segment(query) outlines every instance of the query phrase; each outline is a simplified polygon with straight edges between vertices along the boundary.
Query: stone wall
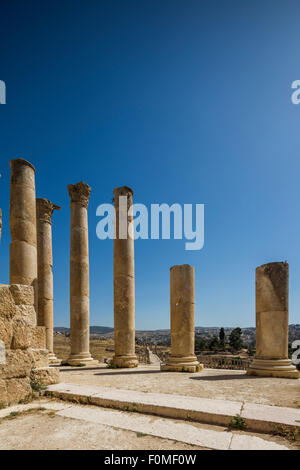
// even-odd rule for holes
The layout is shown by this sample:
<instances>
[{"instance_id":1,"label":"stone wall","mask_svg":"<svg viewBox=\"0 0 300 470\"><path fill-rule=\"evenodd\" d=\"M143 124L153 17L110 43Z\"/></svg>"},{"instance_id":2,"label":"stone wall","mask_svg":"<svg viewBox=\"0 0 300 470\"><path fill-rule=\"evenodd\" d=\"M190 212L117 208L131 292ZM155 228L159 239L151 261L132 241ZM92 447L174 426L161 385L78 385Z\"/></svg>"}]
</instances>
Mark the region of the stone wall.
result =
<instances>
[{"instance_id":1,"label":"stone wall","mask_svg":"<svg viewBox=\"0 0 300 470\"><path fill-rule=\"evenodd\" d=\"M0 284L0 407L18 403L32 395L32 384L48 385L59 382L59 373L57 369L53 368L49 368L48 351L46 348L46 340L45 327L36 327L36 314L34 306L34 292L33 287L20 285L4 285Z\"/></svg>"}]
</instances>

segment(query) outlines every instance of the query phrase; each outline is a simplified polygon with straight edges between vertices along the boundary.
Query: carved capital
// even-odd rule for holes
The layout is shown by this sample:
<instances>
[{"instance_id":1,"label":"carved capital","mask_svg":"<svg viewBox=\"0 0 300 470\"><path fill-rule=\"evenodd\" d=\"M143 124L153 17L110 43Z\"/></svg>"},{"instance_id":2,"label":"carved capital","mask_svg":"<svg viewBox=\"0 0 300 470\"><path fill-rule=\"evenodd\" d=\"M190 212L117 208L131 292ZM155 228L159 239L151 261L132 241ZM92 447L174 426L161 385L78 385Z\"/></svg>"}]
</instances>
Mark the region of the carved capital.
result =
<instances>
[{"instance_id":1,"label":"carved capital","mask_svg":"<svg viewBox=\"0 0 300 470\"><path fill-rule=\"evenodd\" d=\"M89 199L91 192L91 188L87 183L83 182L79 182L79 183L72 185L74 184L69 184L68 187L69 194L71 198L71 204L73 203L81 205L86 208L88 207Z\"/></svg>"},{"instance_id":2,"label":"carved capital","mask_svg":"<svg viewBox=\"0 0 300 470\"><path fill-rule=\"evenodd\" d=\"M118 208L119 206L119 198L120 196L127 197L127 209L129 209L132 205L133 195L133 191L130 187L126 186L122 186L122 187L115 188L113 191L114 195L114 199L113 200L115 204L115 208Z\"/></svg>"},{"instance_id":3,"label":"carved capital","mask_svg":"<svg viewBox=\"0 0 300 470\"><path fill-rule=\"evenodd\" d=\"M37 221L42 221L51 224L51 220L52 216L54 210L58 210L62 208L61 207L54 204L50 201L48 199L42 198L38 198L37 200L36 198L36 203Z\"/></svg>"},{"instance_id":4,"label":"carved capital","mask_svg":"<svg viewBox=\"0 0 300 470\"><path fill-rule=\"evenodd\" d=\"M115 197L123 196L132 197L133 195L133 191L130 187L126 186L121 186L123 187L118 187L113 190L114 196Z\"/></svg>"}]
</instances>

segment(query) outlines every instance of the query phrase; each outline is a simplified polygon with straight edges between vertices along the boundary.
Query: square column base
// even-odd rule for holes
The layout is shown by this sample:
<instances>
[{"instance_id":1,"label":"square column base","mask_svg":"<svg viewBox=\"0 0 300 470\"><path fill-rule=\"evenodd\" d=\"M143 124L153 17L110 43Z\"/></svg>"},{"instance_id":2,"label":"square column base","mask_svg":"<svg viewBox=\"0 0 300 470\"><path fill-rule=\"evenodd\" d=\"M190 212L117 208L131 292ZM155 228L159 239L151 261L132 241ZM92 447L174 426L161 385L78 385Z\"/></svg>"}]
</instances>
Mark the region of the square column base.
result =
<instances>
[{"instance_id":1,"label":"square column base","mask_svg":"<svg viewBox=\"0 0 300 470\"><path fill-rule=\"evenodd\" d=\"M93 359L90 353L84 353L80 354L75 354L70 356L66 362L71 366L77 366L83 364L87 366L94 365L98 365L99 363L99 361Z\"/></svg>"},{"instance_id":2,"label":"square column base","mask_svg":"<svg viewBox=\"0 0 300 470\"><path fill-rule=\"evenodd\" d=\"M119 368L133 368L138 367L139 362L136 355L121 355L119 356L115 355L110 363L112 367Z\"/></svg>"},{"instance_id":3,"label":"square column base","mask_svg":"<svg viewBox=\"0 0 300 470\"><path fill-rule=\"evenodd\" d=\"M247 375L257 376L264 377L276 377L281 378L300 379L300 373L292 363L290 359L273 359L275 360L258 359L258 358L253 360L247 371Z\"/></svg>"},{"instance_id":4,"label":"square column base","mask_svg":"<svg viewBox=\"0 0 300 470\"><path fill-rule=\"evenodd\" d=\"M49 365L61 365L61 360L57 358L55 354L49 352L48 357L49 361Z\"/></svg>"},{"instance_id":5,"label":"square column base","mask_svg":"<svg viewBox=\"0 0 300 470\"><path fill-rule=\"evenodd\" d=\"M167 362L168 363L162 363L160 367L161 371L180 372L187 372L194 373L203 370L204 366L198 362L196 356L192 357L182 357L170 356Z\"/></svg>"}]
</instances>

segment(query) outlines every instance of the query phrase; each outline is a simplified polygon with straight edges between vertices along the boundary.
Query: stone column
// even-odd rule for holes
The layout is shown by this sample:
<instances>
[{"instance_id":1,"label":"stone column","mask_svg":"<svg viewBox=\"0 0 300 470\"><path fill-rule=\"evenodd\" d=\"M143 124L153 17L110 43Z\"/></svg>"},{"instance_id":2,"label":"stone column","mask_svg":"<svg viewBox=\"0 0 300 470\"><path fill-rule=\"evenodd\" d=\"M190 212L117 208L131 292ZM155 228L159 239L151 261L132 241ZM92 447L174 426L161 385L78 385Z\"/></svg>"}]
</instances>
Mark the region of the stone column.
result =
<instances>
[{"instance_id":1,"label":"stone column","mask_svg":"<svg viewBox=\"0 0 300 470\"><path fill-rule=\"evenodd\" d=\"M195 294L194 267L187 265L171 266L170 273L170 298L171 320L171 353L166 363L161 365L161 371L188 372L197 372L203 369L203 366L199 364L195 355L194 348L195 322Z\"/></svg>"},{"instance_id":2,"label":"stone column","mask_svg":"<svg viewBox=\"0 0 300 470\"><path fill-rule=\"evenodd\" d=\"M248 375L294 378L299 378L299 373L288 357L288 308L289 286L289 265L285 262L274 262L260 266L256 270L256 355L247 372Z\"/></svg>"},{"instance_id":3,"label":"stone column","mask_svg":"<svg viewBox=\"0 0 300 470\"><path fill-rule=\"evenodd\" d=\"M37 247L38 269L38 301L37 324L39 326L44 326L46 329L46 347L49 351L49 364L60 364L60 361L56 357L53 350L53 277L52 268L53 264L52 253L52 235L51 220L54 209L55 211L61 208L48 200L43 198L36 199L37 217Z\"/></svg>"},{"instance_id":4,"label":"stone column","mask_svg":"<svg viewBox=\"0 0 300 470\"><path fill-rule=\"evenodd\" d=\"M35 300L34 304L37 312L37 288L37 245L36 222L36 205L35 182L35 169L32 164L22 159L15 159L10 161L11 171L10 198L10 232L11 236L10 253L10 284L17 284L34 286Z\"/></svg>"},{"instance_id":5,"label":"stone column","mask_svg":"<svg viewBox=\"0 0 300 470\"><path fill-rule=\"evenodd\" d=\"M134 239L132 222L133 216L128 214L128 209L132 206L133 190L125 186L114 189L115 219L114 260L114 332L115 354L112 362L116 367L123 368L132 368L138 366L138 361L135 352L135 289L134 266Z\"/></svg>"},{"instance_id":6,"label":"stone column","mask_svg":"<svg viewBox=\"0 0 300 470\"><path fill-rule=\"evenodd\" d=\"M68 185L68 189L71 200L71 223L70 246L70 318L71 354L67 362L72 365L98 363L98 361L94 361L89 351L89 259L88 236L88 220L87 211L91 188L84 182L80 182L74 185Z\"/></svg>"}]
</instances>

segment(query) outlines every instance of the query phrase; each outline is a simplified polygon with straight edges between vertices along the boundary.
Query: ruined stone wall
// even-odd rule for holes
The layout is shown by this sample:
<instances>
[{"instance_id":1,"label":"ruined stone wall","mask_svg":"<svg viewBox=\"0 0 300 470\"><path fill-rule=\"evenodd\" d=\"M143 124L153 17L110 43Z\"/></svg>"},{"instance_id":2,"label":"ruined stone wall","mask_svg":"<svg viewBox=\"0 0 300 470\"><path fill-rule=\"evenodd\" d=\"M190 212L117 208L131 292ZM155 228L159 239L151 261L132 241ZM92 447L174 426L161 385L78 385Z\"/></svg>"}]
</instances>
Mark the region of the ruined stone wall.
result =
<instances>
[{"instance_id":1,"label":"ruined stone wall","mask_svg":"<svg viewBox=\"0 0 300 470\"><path fill-rule=\"evenodd\" d=\"M46 340L45 327L36 327L36 314L34 306L34 292L33 287L14 284L9 286L0 284L0 406L5 406L18 403L32 395L32 384L37 383L41 385L46 385L59 382L59 372L55 369L49 368L48 351L46 348Z\"/></svg>"}]
</instances>

